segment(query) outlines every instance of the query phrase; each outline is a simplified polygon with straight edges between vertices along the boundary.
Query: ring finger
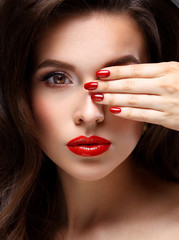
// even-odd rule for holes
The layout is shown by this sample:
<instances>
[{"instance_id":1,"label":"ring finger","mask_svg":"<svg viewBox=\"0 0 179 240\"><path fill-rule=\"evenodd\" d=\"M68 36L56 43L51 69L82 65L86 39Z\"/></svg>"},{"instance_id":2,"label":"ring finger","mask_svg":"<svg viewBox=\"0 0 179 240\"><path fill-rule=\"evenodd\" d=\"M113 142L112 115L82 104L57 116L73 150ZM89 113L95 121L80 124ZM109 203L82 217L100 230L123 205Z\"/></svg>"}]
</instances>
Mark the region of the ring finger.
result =
<instances>
[{"instance_id":1,"label":"ring finger","mask_svg":"<svg viewBox=\"0 0 179 240\"><path fill-rule=\"evenodd\" d=\"M164 103L163 104L162 99L161 97L156 95L128 94L118 94L112 93L114 94L106 93L96 93L91 95L92 100L100 104L116 106L125 107L130 107L141 108L152 109L160 111L164 111L166 107Z\"/></svg>"}]
</instances>

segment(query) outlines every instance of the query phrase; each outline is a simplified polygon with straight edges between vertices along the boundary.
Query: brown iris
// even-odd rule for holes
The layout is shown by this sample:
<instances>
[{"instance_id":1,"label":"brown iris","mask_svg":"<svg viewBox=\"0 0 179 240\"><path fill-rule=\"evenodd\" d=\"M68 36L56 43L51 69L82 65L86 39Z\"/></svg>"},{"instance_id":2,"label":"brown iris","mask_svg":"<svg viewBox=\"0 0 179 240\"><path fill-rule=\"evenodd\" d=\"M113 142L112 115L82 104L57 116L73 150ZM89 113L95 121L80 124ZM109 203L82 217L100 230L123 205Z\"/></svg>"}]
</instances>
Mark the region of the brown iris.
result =
<instances>
[{"instance_id":1,"label":"brown iris","mask_svg":"<svg viewBox=\"0 0 179 240\"><path fill-rule=\"evenodd\" d=\"M54 75L53 78L55 84L64 84L66 80L66 76L63 74L57 74L59 75Z\"/></svg>"}]
</instances>

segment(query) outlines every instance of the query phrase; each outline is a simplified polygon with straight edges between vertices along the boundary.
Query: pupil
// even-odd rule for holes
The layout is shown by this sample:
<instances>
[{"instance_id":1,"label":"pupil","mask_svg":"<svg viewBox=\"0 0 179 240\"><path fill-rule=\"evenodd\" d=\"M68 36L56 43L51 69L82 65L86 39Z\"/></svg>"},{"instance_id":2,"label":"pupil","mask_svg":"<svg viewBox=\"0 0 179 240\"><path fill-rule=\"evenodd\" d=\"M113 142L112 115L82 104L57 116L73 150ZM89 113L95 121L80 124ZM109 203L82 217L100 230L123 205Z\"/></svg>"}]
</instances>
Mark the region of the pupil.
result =
<instances>
[{"instance_id":1,"label":"pupil","mask_svg":"<svg viewBox=\"0 0 179 240\"><path fill-rule=\"evenodd\" d=\"M65 76L63 75L59 75L55 76L55 82L58 84L63 84L65 81Z\"/></svg>"}]
</instances>

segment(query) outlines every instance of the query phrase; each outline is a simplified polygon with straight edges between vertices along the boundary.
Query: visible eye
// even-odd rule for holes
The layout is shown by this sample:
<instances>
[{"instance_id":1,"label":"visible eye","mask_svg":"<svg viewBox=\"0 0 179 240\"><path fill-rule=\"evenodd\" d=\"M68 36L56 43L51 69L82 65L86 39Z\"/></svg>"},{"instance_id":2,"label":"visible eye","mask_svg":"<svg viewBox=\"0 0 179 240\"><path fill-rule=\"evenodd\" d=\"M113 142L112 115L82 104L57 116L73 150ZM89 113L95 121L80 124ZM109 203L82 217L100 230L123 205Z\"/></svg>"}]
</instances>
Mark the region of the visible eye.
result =
<instances>
[{"instance_id":1,"label":"visible eye","mask_svg":"<svg viewBox=\"0 0 179 240\"><path fill-rule=\"evenodd\" d=\"M60 86L66 84L71 84L72 82L69 78L65 73L55 72L51 72L53 73L50 73L44 76L42 80L43 81L45 81L47 85L53 86L57 85L55 86Z\"/></svg>"}]
</instances>

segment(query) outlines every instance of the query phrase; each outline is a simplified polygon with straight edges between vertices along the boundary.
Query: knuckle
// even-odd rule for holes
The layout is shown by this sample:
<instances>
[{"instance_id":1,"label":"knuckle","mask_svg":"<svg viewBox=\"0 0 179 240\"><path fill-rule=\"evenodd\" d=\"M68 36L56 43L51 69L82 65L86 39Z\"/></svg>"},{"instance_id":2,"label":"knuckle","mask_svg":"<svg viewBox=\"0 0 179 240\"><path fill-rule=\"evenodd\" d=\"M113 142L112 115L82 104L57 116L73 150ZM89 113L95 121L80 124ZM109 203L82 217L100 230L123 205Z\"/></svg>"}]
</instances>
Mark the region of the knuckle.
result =
<instances>
[{"instance_id":1,"label":"knuckle","mask_svg":"<svg viewBox=\"0 0 179 240\"><path fill-rule=\"evenodd\" d=\"M139 111L138 113L137 109L133 108L128 108L125 114L128 119L138 118L138 117ZM142 110L144 111L140 111L140 120L146 122L150 122L151 120L151 115L148 110Z\"/></svg>"},{"instance_id":2,"label":"knuckle","mask_svg":"<svg viewBox=\"0 0 179 240\"><path fill-rule=\"evenodd\" d=\"M130 108L126 111L126 117L130 119L131 117L132 119L133 114L133 110L134 109Z\"/></svg>"},{"instance_id":3,"label":"knuckle","mask_svg":"<svg viewBox=\"0 0 179 240\"><path fill-rule=\"evenodd\" d=\"M162 67L163 65L163 72L162 76L164 76L166 74L173 74L171 73L176 74L178 74L179 70L179 63L177 62L172 61L170 62L166 62L160 63Z\"/></svg>"},{"instance_id":4,"label":"knuckle","mask_svg":"<svg viewBox=\"0 0 179 240\"><path fill-rule=\"evenodd\" d=\"M143 110L142 113L142 119L147 122L150 122L151 120L151 115L148 110Z\"/></svg>"},{"instance_id":5,"label":"knuckle","mask_svg":"<svg viewBox=\"0 0 179 240\"><path fill-rule=\"evenodd\" d=\"M115 67L116 75L116 76L120 76L121 72L120 67L119 66Z\"/></svg>"},{"instance_id":6,"label":"knuckle","mask_svg":"<svg viewBox=\"0 0 179 240\"><path fill-rule=\"evenodd\" d=\"M134 82L131 80L124 80L123 86L123 90L127 92L133 91L132 90L134 87Z\"/></svg>"},{"instance_id":7,"label":"knuckle","mask_svg":"<svg viewBox=\"0 0 179 240\"><path fill-rule=\"evenodd\" d=\"M130 65L132 75L134 75L138 77L138 75L139 77L141 73L141 69L139 64L133 64L135 65Z\"/></svg>"},{"instance_id":8,"label":"knuckle","mask_svg":"<svg viewBox=\"0 0 179 240\"><path fill-rule=\"evenodd\" d=\"M134 94L130 95L128 97L128 104L132 106L135 106L138 102L138 97Z\"/></svg>"},{"instance_id":9,"label":"knuckle","mask_svg":"<svg viewBox=\"0 0 179 240\"><path fill-rule=\"evenodd\" d=\"M115 103L115 96L112 94L109 95L109 100L108 100L110 105L114 105Z\"/></svg>"},{"instance_id":10,"label":"knuckle","mask_svg":"<svg viewBox=\"0 0 179 240\"><path fill-rule=\"evenodd\" d=\"M168 65L168 70L175 73L175 72L179 72L179 63L177 62L170 62Z\"/></svg>"},{"instance_id":11,"label":"knuckle","mask_svg":"<svg viewBox=\"0 0 179 240\"><path fill-rule=\"evenodd\" d=\"M173 115L171 111L167 111L163 113L164 117L168 118L172 116Z\"/></svg>"},{"instance_id":12,"label":"knuckle","mask_svg":"<svg viewBox=\"0 0 179 240\"><path fill-rule=\"evenodd\" d=\"M170 79L162 79L159 84L159 87L163 89L164 92L169 94L173 94L179 91L179 80L174 77L176 76L170 76Z\"/></svg>"},{"instance_id":13,"label":"knuckle","mask_svg":"<svg viewBox=\"0 0 179 240\"><path fill-rule=\"evenodd\" d=\"M167 92L169 94L173 94L176 90L174 86L170 85L166 85L164 86L165 92Z\"/></svg>"},{"instance_id":14,"label":"knuckle","mask_svg":"<svg viewBox=\"0 0 179 240\"><path fill-rule=\"evenodd\" d=\"M104 82L103 83L103 91L105 91L109 89L109 83L110 82L106 81Z\"/></svg>"},{"instance_id":15,"label":"knuckle","mask_svg":"<svg viewBox=\"0 0 179 240\"><path fill-rule=\"evenodd\" d=\"M174 98L175 99L171 98L168 98L170 97L166 98L163 102L163 107L164 105L163 109L168 110L166 112L167 114L174 110L176 107L177 106L179 106L179 100Z\"/></svg>"},{"instance_id":16,"label":"knuckle","mask_svg":"<svg viewBox=\"0 0 179 240\"><path fill-rule=\"evenodd\" d=\"M176 76L173 76L173 78L171 78L170 83L174 90L178 92L179 90L179 80L178 75L176 79Z\"/></svg>"}]
</instances>

